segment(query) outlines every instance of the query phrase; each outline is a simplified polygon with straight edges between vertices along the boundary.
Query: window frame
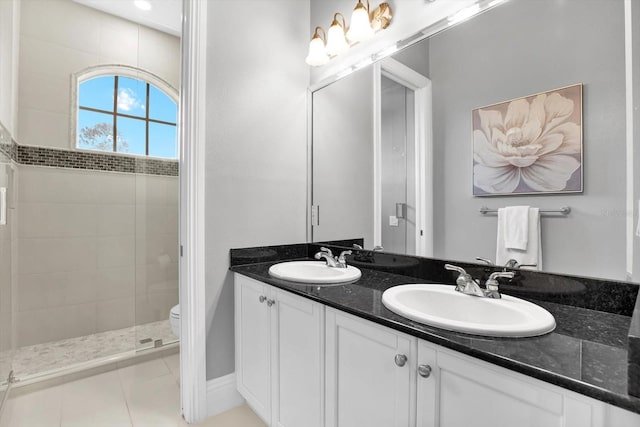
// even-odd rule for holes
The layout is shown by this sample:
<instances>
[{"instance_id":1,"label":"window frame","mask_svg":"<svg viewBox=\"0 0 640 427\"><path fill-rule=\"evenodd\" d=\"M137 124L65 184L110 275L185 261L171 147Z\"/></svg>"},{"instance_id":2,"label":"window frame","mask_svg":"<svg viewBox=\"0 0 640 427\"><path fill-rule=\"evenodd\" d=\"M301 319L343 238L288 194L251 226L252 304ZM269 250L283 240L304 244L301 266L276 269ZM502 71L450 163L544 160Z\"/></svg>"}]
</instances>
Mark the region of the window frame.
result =
<instances>
[{"instance_id":1,"label":"window frame","mask_svg":"<svg viewBox=\"0 0 640 427\"><path fill-rule=\"evenodd\" d=\"M150 158L166 160L179 160L179 147L176 145L176 158L158 157L149 155L149 123L155 123L173 125L173 123L149 118L149 108L146 108L145 116L143 117L119 113L115 107L116 99L114 99L114 111L109 111L79 106L79 87L81 83L99 77L114 76L114 92L117 87L117 77L127 77L146 83L147 103L149 98L150 85L152 85L169 97L176 105L177 109L176 120L176 135L179 135L179 126L178 119L180 115L179 94L177 90L165 80L154 74L139 68L121 65L110 64L90 67L71 75L71 81L70 148L75 151L127 156L139 158ZM77 147L78 116L81 109L85 111L90 111L113 115L114 120L114 129L117 133L116 117L130 118L143 121L145 125L145 154L134 154L115 151L118 138L114 138L114 151L103 151Z\"/></svg>"}]
</instances>

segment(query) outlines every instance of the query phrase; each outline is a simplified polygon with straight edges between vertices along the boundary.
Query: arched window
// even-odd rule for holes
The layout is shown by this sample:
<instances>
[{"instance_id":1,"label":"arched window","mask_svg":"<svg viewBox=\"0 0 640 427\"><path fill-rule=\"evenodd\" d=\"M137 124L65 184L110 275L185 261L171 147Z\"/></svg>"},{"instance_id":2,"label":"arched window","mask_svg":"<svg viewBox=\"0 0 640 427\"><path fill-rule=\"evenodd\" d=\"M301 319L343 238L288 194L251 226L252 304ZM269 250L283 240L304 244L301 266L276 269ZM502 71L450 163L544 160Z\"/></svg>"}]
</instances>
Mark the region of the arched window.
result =
<instances>
[{"instance_id":1,"label":"arched window","mask_svg":"<svg viewBox=\"0 0 640 427\"><path fill-rule=\"evenodd\" d=\"M135 68L122 66L102 66L91 68L75 75L74 111L75 123L73 127L75 149L90 150L173 159L178 158L177 121L177 91L163 80L152 74Z\"/></svg>"}]
</instances>

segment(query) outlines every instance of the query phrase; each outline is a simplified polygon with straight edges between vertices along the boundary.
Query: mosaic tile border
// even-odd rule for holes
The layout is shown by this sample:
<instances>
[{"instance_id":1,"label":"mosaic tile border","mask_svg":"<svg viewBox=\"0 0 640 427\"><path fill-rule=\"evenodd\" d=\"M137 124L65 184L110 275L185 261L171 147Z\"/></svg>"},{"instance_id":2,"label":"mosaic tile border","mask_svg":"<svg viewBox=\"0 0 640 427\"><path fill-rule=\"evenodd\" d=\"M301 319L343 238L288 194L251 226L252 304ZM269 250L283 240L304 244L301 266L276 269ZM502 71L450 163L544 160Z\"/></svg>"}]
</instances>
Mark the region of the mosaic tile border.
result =
<instances>
[{"instance_id":1,"label":"mosaic tile border","mask_svg":"<svg viewBox=\"0 0 640 427\"><path fill-rule=\"evenodd\" d=\"M100 152L76 151L53 148L21 145L12 140L11 136L0 122L0 161L14 160L19 164L37 166L70 168L78 169L121 172L152 175L179 176L179 166L177 160L164 160L152 158L127 156Z\"/></svg>"},{"instance_id":2,"label":"mosaic tile border","mask_svg":"<svg viewBox=\"0 0 640 427\"><path fill-rule=\"evenodd\" d=\"M16 161L20 164L39 166L62 167L78 169L85 169L105 171L111 171L170 176L178 176L178 162L171 160L163 160L150 158L125 156L106 153L96 153L84 151L75 151L33 146L17 145Z\"/></svg>"}]
</instances>

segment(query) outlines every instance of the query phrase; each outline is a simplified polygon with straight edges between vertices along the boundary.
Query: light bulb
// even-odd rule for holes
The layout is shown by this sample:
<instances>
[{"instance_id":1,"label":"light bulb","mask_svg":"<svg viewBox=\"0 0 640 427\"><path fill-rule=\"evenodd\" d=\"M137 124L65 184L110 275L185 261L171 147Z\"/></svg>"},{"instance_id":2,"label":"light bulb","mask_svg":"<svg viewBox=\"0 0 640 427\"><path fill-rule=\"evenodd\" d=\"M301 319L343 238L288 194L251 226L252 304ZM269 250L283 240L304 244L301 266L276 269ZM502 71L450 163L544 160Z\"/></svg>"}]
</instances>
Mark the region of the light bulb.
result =
<instances>
[{"instance_id":1,"label":"light bulb","mask_svg":"<svg viewBox=\"0 0 640 427\"><path fill-rule=\"evenodd\" d=\"M374 33L370 22L369 13L360 0L359 0L352 14L351 21L351 25L349 30L347 33L347 37L352 43L365 41L373 37Z\"/></svg>"},{"instance_id":2,"label":"light bulb","mask_svg":"<svg viewBox=\"0 0 640 427\"><path fill-rule=\"evenodd\" d=\"M341 54L345 52L349 49L349 45L345 37L345 32L344 25L345 24L341 25L337 19L338 15L343 16L337 12L334 16L334 19L328 31L327 37L327 41L326 50L327 54L333 56ZM344 16L342 18L344 24Z\"/></svg>"},{"instance_id":3,"label":"light bulb","mask_svg":"<svg viewBox=\"0 0 640 427\"><path fill-rule=\"evenodd\" d=\"M326 64L330 59L325 50L325 45L323 40L318 33L318 29L323 30L317 26L309 46L309 52L305 60L308 65L315 66L320 66Z\"/></svg>"}]
</instances>

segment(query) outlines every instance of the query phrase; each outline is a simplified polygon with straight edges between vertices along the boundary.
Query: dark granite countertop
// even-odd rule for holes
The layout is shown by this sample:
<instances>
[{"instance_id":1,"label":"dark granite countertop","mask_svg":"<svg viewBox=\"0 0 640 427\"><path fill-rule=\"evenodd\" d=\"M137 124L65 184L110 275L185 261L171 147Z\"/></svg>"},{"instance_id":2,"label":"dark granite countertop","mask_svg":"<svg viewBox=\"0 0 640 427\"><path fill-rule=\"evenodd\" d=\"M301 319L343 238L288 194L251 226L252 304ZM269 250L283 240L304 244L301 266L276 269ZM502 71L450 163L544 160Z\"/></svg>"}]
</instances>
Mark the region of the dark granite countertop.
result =
<instances>
[{"instance_id":1,"label":"dark granite countertop","mask_svg":"<svg viewBox=\"0 0 640 427\"><path fill-rule=\"evenodd\" d=\"M411 321L386 309L381 302L382 292L393 286L408 283L431 283L426 279L365 268L359 264L363 276L355 283L322 287L306 285L272 278L268 273L269 267L279 261L240 265L232 263L232 271L319 302L326 305L431 342L553 384L640 414L640 399L628 394L628 334L631 322L631 316L536 299L534 296L516 295L532 301L548 310L556 319L557 327L553 332L542 336L529 338L502 338L484 337L452 332ZM506 295L511 293L507 290L502 290ZM294 256L290 258L307 259Z\"/></svg>"}]
</instances>

